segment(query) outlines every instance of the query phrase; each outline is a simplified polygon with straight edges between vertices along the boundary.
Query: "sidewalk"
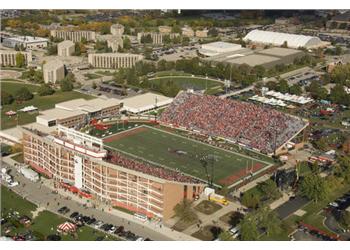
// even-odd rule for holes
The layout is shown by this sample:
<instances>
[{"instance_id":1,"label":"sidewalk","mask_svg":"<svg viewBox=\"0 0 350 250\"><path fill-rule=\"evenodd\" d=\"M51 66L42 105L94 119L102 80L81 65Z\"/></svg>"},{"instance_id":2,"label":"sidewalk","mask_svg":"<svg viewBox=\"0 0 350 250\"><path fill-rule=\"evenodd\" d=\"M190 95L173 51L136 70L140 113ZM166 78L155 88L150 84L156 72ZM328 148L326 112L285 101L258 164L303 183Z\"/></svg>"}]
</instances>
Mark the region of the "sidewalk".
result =
<instances>
[{"instance_id":1,"label":"sidewalk","mask_svg":"<svg viewBox=\"0 0 350 250\"><path fill-rule=\"evenodd\" d=\"M289 194L283 192L282 195L282 197L275 201L270 204L271 211L272 210L273 210L282 205L286 202L290 200L288 199L294 194L289 193Z\"/></svg>"}]
</instances>

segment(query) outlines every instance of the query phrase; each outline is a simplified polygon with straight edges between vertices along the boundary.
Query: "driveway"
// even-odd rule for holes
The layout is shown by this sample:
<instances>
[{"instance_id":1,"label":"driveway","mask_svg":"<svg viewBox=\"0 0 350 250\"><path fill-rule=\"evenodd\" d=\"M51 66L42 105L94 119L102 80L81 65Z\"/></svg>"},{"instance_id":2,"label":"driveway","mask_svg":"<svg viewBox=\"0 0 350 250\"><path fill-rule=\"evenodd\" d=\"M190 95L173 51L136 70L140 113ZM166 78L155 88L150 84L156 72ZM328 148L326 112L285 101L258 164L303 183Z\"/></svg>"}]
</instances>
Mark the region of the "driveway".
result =
<instances>
[{"instance_id":1,"label":"driveway","mask_svg":"<svg viewBox=\"0 0 350 250\"><path fill-rule=\"evenodd\" d=\"M283 220L284 219L296 212L298 210L305 206L309 201L308 199L300 196L297 196L293 199L288 201L279 207L275 209L279 218Z\"/></svg>"}]
</instances>

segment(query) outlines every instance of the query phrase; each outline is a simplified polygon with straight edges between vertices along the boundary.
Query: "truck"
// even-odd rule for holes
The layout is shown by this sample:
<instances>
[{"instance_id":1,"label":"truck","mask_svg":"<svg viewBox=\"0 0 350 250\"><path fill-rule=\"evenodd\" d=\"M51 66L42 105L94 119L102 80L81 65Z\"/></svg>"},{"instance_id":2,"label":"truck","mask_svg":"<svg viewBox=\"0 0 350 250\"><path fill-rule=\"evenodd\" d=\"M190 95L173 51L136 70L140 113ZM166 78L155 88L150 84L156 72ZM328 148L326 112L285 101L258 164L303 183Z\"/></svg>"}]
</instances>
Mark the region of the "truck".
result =
<instances>
[{"instance_id":1,"label":"truck","mask_svg":"<svg viewBox=\"0 0 350 250\"><path fill-rule=\"evenodd\" d=\"M224 196L213 193L212 192L209 196L208 194L208 199L211 201L213 201L221 204L227 206L229 203L225 197Z\"/></svg>"},{"instance_id":2,"label":"truck","mask_svg":"<svg viewBox=\"0 0 350 250\"><path fill-rule=\"evenodd\" d=\"M34 182L35 182L39 181L40 177L39 179L39 174L31 169L27 167L24 167L20 168L19 172L26 178Z\"/></svg>"}]
</instances>

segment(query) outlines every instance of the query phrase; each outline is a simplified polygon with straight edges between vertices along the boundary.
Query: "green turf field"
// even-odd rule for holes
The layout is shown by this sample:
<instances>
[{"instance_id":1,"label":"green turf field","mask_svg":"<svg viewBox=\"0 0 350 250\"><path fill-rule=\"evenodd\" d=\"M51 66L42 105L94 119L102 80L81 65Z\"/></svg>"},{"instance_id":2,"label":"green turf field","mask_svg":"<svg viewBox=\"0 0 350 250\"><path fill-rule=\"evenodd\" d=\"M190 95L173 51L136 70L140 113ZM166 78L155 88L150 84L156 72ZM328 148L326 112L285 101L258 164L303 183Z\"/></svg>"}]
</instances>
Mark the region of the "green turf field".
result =
<instances>
[{"instance_id":1,"label":"green turf field","mask_svg":"<svg viewBox=\"0 0 350 250\"><path fill-rule=\"evenodd\" d=\"M154 162L174 169L178 169L183 172L207 181L207 175L205 169L200 161L201 158L210 155L214 159L214 182L220 185L230 185L246 174L247 166L251 167L253 165L260 164L260 167L265 167L271 163L266 162L215 147L164 131L146 126L142 126L134 130L130 130L105 140L105 145L120 151L128 153L145 160ZM208 172L211 173L211 164L208 164Z\"/></svg>"}]
</instances>

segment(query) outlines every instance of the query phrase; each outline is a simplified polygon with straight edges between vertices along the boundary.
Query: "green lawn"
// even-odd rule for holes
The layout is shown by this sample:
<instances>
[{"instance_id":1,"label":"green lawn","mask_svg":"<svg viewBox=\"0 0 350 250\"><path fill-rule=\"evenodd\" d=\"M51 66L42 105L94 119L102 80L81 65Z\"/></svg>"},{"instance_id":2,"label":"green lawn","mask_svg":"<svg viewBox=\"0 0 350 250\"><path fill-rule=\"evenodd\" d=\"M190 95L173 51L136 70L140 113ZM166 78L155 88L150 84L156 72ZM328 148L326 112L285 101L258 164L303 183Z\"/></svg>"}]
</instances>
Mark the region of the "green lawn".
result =
<instances>
[{"instance_id":1,"label":"green lawn","mask_svg":"<svg viewBox=\"0 0 350 250\"><path fill-rule=\"evenodd\" d=\"M139 158L151 161L175 169L177 168L183 172L207 181L207 175L199 158L210 156L214 158L214 182L220 185L230 185L246 174L246 167L258 164L266 167L268 163L241 155L202 143L174 134L166 132L162 130L152 128L147 126L143 126L138 128L136 133L117 139L106 140L105 144L112 148L131 154ZM211 173L211 163L207 166L209 174ZM228 180L224 178L232 176L232 179ZM232 180L234 182L228 183Z\"/></svg>"},{"instance_id":2,"label":"green lawn","mask_svg":"<svg viewBox=\"0 0 350 250\"><path fill-rule=\"evenodd\" d=\"M112 76L116 73L112 71L113 72L109 71L106 71L108 70L104 71L100 70L102 71L96 71L95 73L100 75L107 76Z\"/></svg>"},{"instance_id":3,"label":"green lawn","mask_svg":"<svg viewBox=\"0 0 350 250\"><path fill-rule=\"evenodd\" d=\"M34 122L38 112L30 113L18 113L18 121L17 120L17 116L9 117L4 114L10 110L16 111L26 106L32 105L36 107L40 110L44 110L54 108L55 104L61 102L79 98L91 99L96 97L94 97L73 91L68 92L56 91L53 95L47 96L40 96L35 94L33 99L20 103L13 102L12 104L8 105L4 105L1 111L1 128L4 129L10 128L16 126L18 122L18 125L28 124L29 123ZM38 86L26 84L16 83L2 82L1 86L3 90L6 89L9 93L14 94L20 87L26 86L31 92L37 92Z\"/></svg>"},{"instance_id":4,"label":"green lawn","mask_svg":"<svg viewBox=\"0 0 350 250\"><path fill-rule=\"evenodd\" d=\"M150 83L157 84L161 84L162 82L167 83L171 81L179 87L179 88L184 89L193 89L197 90L210 89L216 87L220 87L222 84L220 82L210 79L201 79L193 77L174 77L168 76L170 77L154 79L149 80Z\"/></svg>"},{"instance_id":5,"label":"green lawn","mask_svg":"<svg viewBox=\"0 0 350 250\"><path fill-rule=\"evenodd\" d=\"M220 209L222 208L222 206L214 202L208 200L204 200L198 204L194 209L202 213L209 215L214 213Z\"/></svg>"},{"instance_id":6,"label":"green lawn","mask_svg":"<svg viewBox=\"0 0 350 250\"><path fill-rule=\"evenodd\" d=\"M21 88L24 87L29 88L27 89L33 93L33 92L37 92L39 88L39 86L31 84L22 83L13 79L11 80L1 80L1 89L13 95Z\"/></svg>"},{"instance_id":7,"label":"green lawn","mask_svg":"<svg viewBox=\"0 0 350 250\"><path fill-rule=\"evenodd\" d=\"M23 68L11 67L1 67L1 70L7 70L20 71L24 71L27 69Z\"/></svg>"},{"instance_id":8,"label":"green lawn","mask_svg":"<svg viewBox=\"0 0 350 250\"><path fill-rule=\"evenodd\" d=\"M24 163L23 154L21 153L19 154L18 154L12 157L11 158L16 161L20 163Z\"/></svg>"},{"instance_id":9,"label":"green lawn","mask_svg":"<svg viewBox=\"0 0 350 250\"><path fill-rule=\"evenodd\" d=\"M28 217L32 217L32 216L31 212L35 210L36 210L37 206L34 204L24 199L6 187L2 185L1 186L1 214L4 215L4 214L9 212L10 211L15 211L19 212L20 215L27 215Z\"/></svg>"},{"instance_id":10,"label":"green lawn","mask_svg":"<svg viewBox=\"0 0 350 250\"><path fill-rule=\"evenodd\" d=\"M85 76L84 77L88 78L89 80L101 78L103 76L96 74L91 73L87 73L83 75Z\"/></svg>"}]
</instances>

